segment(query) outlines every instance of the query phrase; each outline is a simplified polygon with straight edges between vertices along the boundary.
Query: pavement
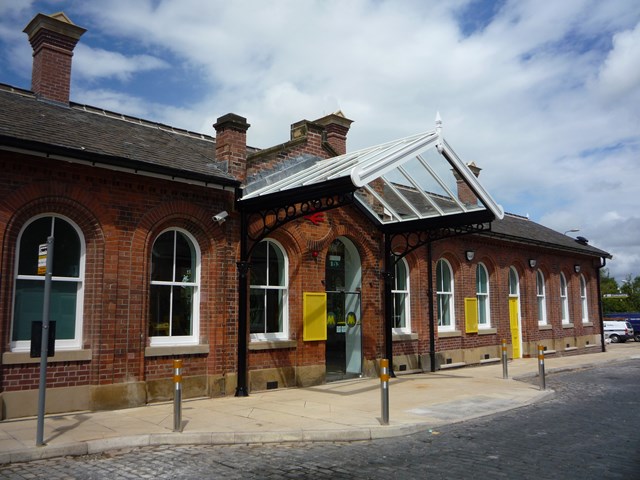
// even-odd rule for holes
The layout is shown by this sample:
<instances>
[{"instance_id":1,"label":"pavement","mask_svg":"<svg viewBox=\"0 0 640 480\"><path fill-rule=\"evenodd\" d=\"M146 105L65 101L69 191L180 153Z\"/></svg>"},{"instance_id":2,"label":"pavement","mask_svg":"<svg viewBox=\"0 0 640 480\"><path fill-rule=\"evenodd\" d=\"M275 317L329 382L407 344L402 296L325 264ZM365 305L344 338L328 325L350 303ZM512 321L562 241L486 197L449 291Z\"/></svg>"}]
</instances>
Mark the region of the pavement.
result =
<instances>
[{"instance_id":1,"label":"pavement","mask_svg":"<svg viewBox=\"0 0 640 480\"><path fill-rule=\"evenodd\" d=\"M351 441L369 440L405 435L516 408L549 398L555 392L539 388L537 358L512 360L508 362L508 379L504 379L501 362L474 367L441 370L437 372L399 375L389 381L389 423L383 424L380 380L368 378L337 382L306 388L279 389L252 393L247 397L204 398L184 400L182 404L182 430L174 433L174 402L157 403L137 408L93 412L87 411L47 415L44 422L44 446L36 446L37 417L33 417L0 421L0 464L64 456L84 455L144 446L190 444L242 444L280 442ZM605 353L595 346L592 353L572 356L544 358L546 375L564 371L594 367L627 360L640 360L640 344L632 341L624 344L608 345Z\"/></svg>"}]
</instances>

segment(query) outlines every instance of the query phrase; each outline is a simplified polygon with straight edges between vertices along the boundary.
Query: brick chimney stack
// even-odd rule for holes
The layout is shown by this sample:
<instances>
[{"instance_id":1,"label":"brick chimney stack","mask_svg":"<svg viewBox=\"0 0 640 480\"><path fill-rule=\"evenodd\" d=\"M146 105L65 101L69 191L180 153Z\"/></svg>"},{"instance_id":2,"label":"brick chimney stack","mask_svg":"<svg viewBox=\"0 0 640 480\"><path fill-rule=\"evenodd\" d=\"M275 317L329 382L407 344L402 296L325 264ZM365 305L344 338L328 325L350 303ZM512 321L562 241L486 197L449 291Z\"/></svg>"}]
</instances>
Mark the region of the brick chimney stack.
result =
<instances>
[{"instance_id":1,"label":"brick chimney stack","mask_svg":"<svg viewBox=\"0 0 640 480\"><path fill-rule=\"evenodd\" d=\"M73 51L80 37L85 33L86 29L76 26L63 12L50 15L38 14L31 21L23 31L27 34L33 49L32 90L37 97L68 104L70 96L71 70Z\"/></svg>"},{"instance_id":2,"label":"brick chimney stack","mask_svg":"<svg viewBox=\"0 0 640 480\"><path fill-rule=\"evenodd\" d=\"M347 134L353 121L346 118L341 110L337 112L330 114L315 121L314 123L321 125L325 128L327 142L335 151L339 155L345 154L347 150L346 147Z\"/></svg>"},{"instance_id":3,"label":"brick chimney stack","mask_svg":"<svg viewBox=\"0 0 640 480\"><path fill-rule=\"evenodd\" d=\"M458 198L463 204L471 206L478 206L478 199L476 195L466 183L462 177L454 170L453 172L457 183ZM482 169L476 166L474 162L472 162L466 165L476 177L479 177L480 172Z\"/></svg>"},{"instance_id":4,"label":"brick chimney stack","mask_svg":"<svg viewBox=\"0 0 640 480\"><path fill-rule=\"evenodd\" d=\"M216 139L216 160L220 162L227 162L227 172L232 175L241 182L245 182L247 174L247 159L246 133L251 124L247 123L246 118L230 113L216 119L218 120L213 126L217 132Z\"/></svg>"}]
</instances>

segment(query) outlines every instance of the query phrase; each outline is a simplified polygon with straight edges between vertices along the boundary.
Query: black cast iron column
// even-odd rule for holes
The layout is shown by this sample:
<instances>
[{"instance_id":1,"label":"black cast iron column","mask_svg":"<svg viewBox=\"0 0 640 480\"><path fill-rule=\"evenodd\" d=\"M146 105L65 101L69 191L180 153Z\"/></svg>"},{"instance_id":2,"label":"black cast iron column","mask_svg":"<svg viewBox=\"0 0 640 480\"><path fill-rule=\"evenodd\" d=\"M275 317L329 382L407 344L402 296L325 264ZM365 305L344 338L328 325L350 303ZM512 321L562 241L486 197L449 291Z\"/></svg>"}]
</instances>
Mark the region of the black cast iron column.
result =
<instances>
[{"instance_id":1,"label":"black cast iron column","mask_svg":"<svg viewBox=\"0 0 640 480\"><path fill-rule=\"evenodd\" d=\"M239 300L238 311L238 333L237 378L237 386L235 396L248 396L247 371L248 367L247 350L248 352L247 337L248 334L247 329L248 277L250 265L248 260L247 239L247 217L244 211L241 211L241 218L240 259L237 263L238 275L238 296Z\"/></svg>"},{"instance_id":2,"label":"black cast iron column","mask_svg":"<svg viewBox=\"0 0 640 480\"><path fill-rule=\"evenodd\" d=\"M391 250L391 235L384 232L384 321L385 343L385 358L389 360L389 376L395 377L393 366L393 340L392 336L393 320L393 296L392 292L394 284L395 273L394 262Z\"/></svg>"},{"instance_id":3,"label":"black cast iron column","mask_svg":"<svg viewBox=\"0 0 640 480\"><path fill-rule=\"evenodd\" d=\"M436 372L435 334L436 325L434 312L433 289L433 278L432 255L432 244L430 241L427 246L428 279L428 297L429 319L429 341L430 349L429 353L430 357L430 372Z\"/></svg>"}]
</instances>

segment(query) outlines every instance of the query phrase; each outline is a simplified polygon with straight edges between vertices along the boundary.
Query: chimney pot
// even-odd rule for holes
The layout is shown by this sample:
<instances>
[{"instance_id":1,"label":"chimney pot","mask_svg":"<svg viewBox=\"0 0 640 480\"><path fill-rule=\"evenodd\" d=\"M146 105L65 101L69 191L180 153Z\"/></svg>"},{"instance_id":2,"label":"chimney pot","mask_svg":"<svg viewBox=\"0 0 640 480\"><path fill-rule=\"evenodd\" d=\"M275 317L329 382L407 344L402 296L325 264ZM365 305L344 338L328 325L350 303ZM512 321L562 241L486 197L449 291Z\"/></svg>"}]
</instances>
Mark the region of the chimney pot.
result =
<instances>
[{"instance_id":1,"label":"chimney pot","mask_svg":"<svg viewBox=\"0 0 640 480\"><path fill-rule=\"evenodd\" d=\"M313 122L324 127L327 142L335 151L338 155L342 155L346 153L346 142L348 132L353 121L346 118L341 110L331 114L330 114Z\"/></svg>"},{"instance_id":2,"label":"chimney pot","mask_svg":"<svg viewBox=\"0 0 640 480\"><path fill-rule=\"evenodd\" d=\"M247 172L246 132L250 126L244 117L231 113L218 118L216 123L212 126L216 129L216 160L220 162L226 162L228 172L243 183L246 180Z\"/></svg>"},{"instance_id":3,"label":"chimney pot","mask_svg":"<svg viewBox=\"0 0 640 480\"><path fill-rule=\"evenodd\" d=\"M71 68L73 51L79 39L87 30L74 24L63 12L50 15L37 14L25 28L23 32L27 34L33 50L32 90L38 97L66 104L69 104L70 92Z\"/></svg>"}]
</instances>

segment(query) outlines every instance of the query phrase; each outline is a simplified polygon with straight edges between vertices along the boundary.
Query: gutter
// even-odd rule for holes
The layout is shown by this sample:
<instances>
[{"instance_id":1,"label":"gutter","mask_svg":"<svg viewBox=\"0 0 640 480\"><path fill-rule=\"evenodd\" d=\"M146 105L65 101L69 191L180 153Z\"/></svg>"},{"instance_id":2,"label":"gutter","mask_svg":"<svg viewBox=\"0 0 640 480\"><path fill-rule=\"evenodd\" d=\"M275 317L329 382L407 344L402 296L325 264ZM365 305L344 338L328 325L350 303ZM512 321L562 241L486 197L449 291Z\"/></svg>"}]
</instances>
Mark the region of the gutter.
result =
<instances>
[{"instance_id":1,"label":"gutter","mask_svg":"<svg viewBox=\"0 0 640 480\"><path fill-rule=\"evenodd\" d=\"M145 176L223 190L234 190L240 186L240 181L229 178L193 172L139 161L127 158L110 156L84 150L47 144L39 142L28 141L0 135L0 150L41 157L66 162L101 168L109 170Z\"/></svg>"},{"instance_id":2,"label":"gutter","mask_svg":"<svg viewBox=\"0 0 640 480\"><path fill-rule=\"evenodd\" d=\"M478 235L501 239L511 242L520 244L537 246L549 249L577 253L584 255L597 256L604 259L608 258L612 258L612 256L606 252L602 251L597 251L575 247L563 246L559 244L530 239L498 233L494 231L483 233L476 233Z\"/></svg>"}]
</instances>

